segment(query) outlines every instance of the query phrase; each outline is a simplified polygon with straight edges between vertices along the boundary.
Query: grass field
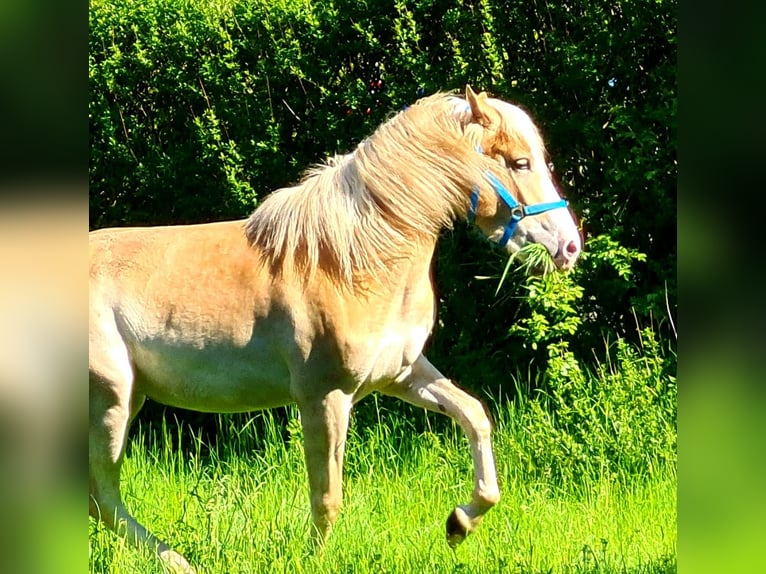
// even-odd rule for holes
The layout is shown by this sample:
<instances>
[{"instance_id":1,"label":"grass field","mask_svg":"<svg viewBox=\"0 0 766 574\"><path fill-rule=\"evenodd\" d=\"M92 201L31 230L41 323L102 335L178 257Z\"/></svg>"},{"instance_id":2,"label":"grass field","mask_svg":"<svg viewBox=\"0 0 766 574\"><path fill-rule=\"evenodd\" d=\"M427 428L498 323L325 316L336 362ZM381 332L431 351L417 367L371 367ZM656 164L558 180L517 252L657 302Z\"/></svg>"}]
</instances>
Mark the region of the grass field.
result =
<instances>
[{"instance_id":1,"label":"grass field","mask_svg":"<svg viewBox=\"0 0 766 574\"><path fill-rule=\"evenodd\" d=\"M256 414L250 427L240 429L232 423L218 444L205 444L197 437L164 428L135 434L123 471L123 492L126 503L139 520L185 555L201 574L280 572L333 573L568 573L661 573L676 572L676 475L672 467L651 476L586 478L565 486L536 482L511 463L510 445L521 438L512 422L513 410L501 417L494 438L502 500L487 516L478 530L453 552L445 542L444 523L454 506L468 501L473 485L469 448L459 429L424 414L425 430L416 431L412 424L384 414L375 424L353 424L347 448L344 508L324 553L315 556L308 551L307 536L310 515L300 429L294 410L287 410L288 423L278 422L268 413ZM112 533L90 521L90 573L162 573L158 562L121 543ZM443 426L429 431L432 420Z\"/></svg>"}]
</instances>

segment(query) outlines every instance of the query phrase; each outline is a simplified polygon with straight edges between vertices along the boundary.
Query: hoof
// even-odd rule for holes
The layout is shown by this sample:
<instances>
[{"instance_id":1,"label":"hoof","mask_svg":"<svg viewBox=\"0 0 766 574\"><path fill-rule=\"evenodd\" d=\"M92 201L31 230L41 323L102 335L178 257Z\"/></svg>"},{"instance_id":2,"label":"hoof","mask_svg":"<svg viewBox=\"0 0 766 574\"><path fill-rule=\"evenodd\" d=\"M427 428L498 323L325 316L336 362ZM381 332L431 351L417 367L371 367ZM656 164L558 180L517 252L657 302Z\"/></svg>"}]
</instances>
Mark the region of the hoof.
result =
<instances>
[{"instance_id":1,"label":"hoof","mask_svg":"<svg viewBox=\"0 0 766 574\"><path fill-rule=\"evenodd\" d=\"M165 550L159 554L159 557L166 569L173 574L196 574L194 570L183 556L172 550Z\"/></svg>"},{"instance_id":2,"label":"hoof","mask_svg":"<svg viewBox=\"0 0 766 574\"><path fill-rule=\"evenodd\" d=\"M446 523L446 536L449 546L454 549L461 543L464 541L469 532L469 521L468 517L462 509L458 506L449 516Z\"/></svg>"}]
</instances>

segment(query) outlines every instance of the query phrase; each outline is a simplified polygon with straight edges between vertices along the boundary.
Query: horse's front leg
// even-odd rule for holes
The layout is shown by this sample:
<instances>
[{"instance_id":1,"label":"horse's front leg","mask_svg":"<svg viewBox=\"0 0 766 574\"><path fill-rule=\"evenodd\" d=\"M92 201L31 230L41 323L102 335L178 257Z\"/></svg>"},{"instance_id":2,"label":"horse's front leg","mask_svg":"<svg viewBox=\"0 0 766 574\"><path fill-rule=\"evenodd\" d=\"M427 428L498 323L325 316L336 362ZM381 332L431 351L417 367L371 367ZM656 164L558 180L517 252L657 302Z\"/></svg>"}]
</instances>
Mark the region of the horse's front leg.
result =
<instances>
[{"instance_id":1,"label":"horse's front leg","mask_svg":"<svg viewBox=\"0 0 766 574\"><path fill-rule=\"evenodd\" d=\"M342 486L343 460L352 402L352 398L339 391L332 391L324 396L305 400L299 402L304 439L305 458L309 481L312 514L314 527L312 531L314 541L320 545L326 540L338 515L342 501Z\"/></svg>"},{"instance_id":2,"label":"horse's front leg","mask_svg":"<svg viewBox=\"0 0 766 574\"><path fill-rule=\"evenodd\" d=\"M398 397L412 404L445 414L456 420L467 435L471 448L475 474L475 486L471 503L456 507L448 518L446 526L447 541L453 548L461 543L478 525L486 512L499 501L500 495L497 483L495 466L490 438L491 425L481 402L457 387L439 372L422 354L413 365L411 374L401 382L396 382L381 391L386 394Z\"/></svg>"}]
</instances>

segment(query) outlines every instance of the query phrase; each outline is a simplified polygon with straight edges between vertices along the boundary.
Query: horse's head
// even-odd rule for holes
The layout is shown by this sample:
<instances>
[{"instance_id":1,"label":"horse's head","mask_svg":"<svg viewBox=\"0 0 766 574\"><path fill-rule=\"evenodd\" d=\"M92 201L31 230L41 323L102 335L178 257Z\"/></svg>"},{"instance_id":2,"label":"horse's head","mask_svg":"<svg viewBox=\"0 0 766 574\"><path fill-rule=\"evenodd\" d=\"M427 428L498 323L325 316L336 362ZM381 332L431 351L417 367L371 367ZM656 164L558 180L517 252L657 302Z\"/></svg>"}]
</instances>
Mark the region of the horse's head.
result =
<instances>
[{"instance_id":1,"label":"horse's head","mask_svg":"<svg viewBox=\"0 0 766 574\"><path fill-rule=\"evenodd\" d=\"M556 266L563 270L572 269L582 248L580 232L566 201L562 199L553 180L540 133L530 117L520 108L504 101L490 98L483 92L477 95L468 85L466 91L467 105L462 112L466 118L464 134L476 153L484 156L486 165L481 180L474 183L469 200L468 216L490 239L497 242L514 255L527 243L538 243L546 248Z\"/></svg>"}]
</instances>

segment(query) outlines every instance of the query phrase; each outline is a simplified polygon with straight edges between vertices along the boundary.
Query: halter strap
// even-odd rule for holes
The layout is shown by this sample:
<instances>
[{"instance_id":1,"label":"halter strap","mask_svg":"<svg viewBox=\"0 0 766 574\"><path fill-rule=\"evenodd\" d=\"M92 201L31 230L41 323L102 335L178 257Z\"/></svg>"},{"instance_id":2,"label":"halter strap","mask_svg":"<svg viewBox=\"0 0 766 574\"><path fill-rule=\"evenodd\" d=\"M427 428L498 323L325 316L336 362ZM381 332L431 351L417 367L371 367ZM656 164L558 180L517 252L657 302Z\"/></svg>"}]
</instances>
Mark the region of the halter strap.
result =
<instances>
[{"instance_id":1,"label":"halter strap","mask_svg":"<svg viewBox=\"0 0 766 574\"><path fill-rule=\"evenodd\" d=\"M497 243L504 248L515 231L519 223L524 217L536 215L555 209L568 207L568 201L564 199L552 202L546 202L530 205L520 204L500 181L491 171L487 170L485 176L492 186L496 194L511 211L511 217L504 229L503 234ZM479 196L479 187L474 184L470 198L470 205L467 216L468 222L473 223L475 219ZM482 153L481 146L477 146L477 152Z\"/></svg>"}]
</instances>

